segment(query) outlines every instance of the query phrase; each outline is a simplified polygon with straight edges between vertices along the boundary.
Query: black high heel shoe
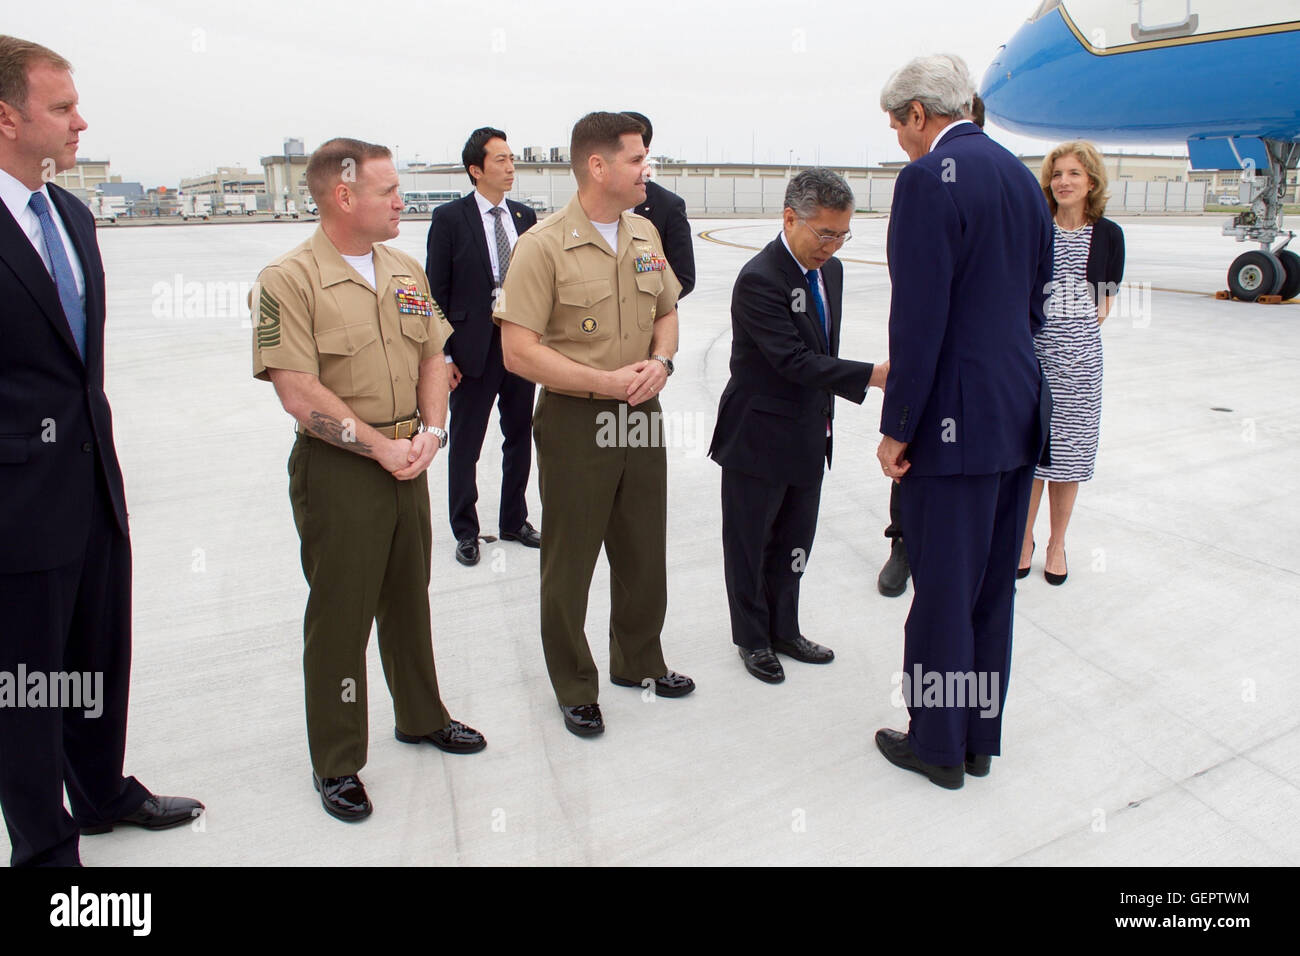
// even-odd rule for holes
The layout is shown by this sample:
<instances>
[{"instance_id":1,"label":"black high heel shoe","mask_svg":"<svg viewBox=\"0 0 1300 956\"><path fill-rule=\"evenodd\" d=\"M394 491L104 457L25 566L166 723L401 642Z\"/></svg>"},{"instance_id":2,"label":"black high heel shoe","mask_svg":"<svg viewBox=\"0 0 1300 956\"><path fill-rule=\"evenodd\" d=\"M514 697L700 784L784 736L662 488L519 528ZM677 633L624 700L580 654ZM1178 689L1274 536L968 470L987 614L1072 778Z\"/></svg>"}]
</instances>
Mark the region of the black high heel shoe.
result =
<instances>
[{"instance_id":1,"label":"black high heel shoe","mask_svg":"<svg viewBox=\"0 0 1300 956\"><path fill-rule=\"evenodd\" d=\"M1031 566L1025 566L1017 569L1016 576L1017 579L1022 579L1027 577L1031 570ZM1032 556L1036 548L1036 541L1031 541L1031 564L1032 566Z\"/></svg>"},{"instance_id":2,"label":"black high heel shoe","mask_svg":"<svg viewBox=\"0 0 1300 956\"><path fill-rule=\"evenodd\" d=\"M1066 573L1056 574L1044 570L1044 576L1046 581L1051 585L1058 586L1064 584L1068 576L1068 560Z\"/></svg>"}]
</instances>

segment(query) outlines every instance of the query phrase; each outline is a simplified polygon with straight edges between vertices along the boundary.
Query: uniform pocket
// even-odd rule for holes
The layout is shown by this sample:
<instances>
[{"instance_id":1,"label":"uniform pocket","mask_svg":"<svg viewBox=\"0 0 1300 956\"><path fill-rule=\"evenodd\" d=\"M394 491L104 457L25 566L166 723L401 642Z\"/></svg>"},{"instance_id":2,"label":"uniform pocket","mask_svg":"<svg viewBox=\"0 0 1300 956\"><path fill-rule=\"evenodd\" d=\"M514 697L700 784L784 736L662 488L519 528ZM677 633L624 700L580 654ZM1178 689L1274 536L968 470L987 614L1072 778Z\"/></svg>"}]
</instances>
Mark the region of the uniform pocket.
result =
<instances>
[{"instance_id":1,"label":"uniform pocket","mask_svg":"<svg viewBox=\"0 0 1300 956\"><path fill-rule=\"evenodd\" d=\"M346 401L358 396L377 392L382 378L376 378L372 344L378 340L378 330L371 324L355 324L326 329L319 329L314 332L315 345L319 355L319 379ZM380 363L377 368L381 370L386 366ZM370 352L362 353L369 348Z\"/></svg>"},{"instance_id":2,"label":"uniform pocket","mask_svg":"<svg viewBox=\"0 0 1300 956\"><path fill-rule=\"evenodd\" d=\"M412 381L418 381L419 367L423 352L423 344L429 340L428 330L423 317L417 315L403 314L401 318L401 332L408 341L403 349L407 356L408 368Z\"/></svg>"},{"instance_id":3,"label":"uniform pocket","mask_svg":"<svg viewBox=\"0 0 1300 956\"><path fill-rule=\"evenodd\" d=\"M652 328L655 316L655 304L658 297L663 291L663 272L658 272L638 273L635 278L638 289L637 318L639 328L644 331Z\"/></svg>"},{"instance_id":4,"label":"uniform pocket","mask_svg":"<svg viewBox=\"0 0 1300 956\"><path fill-rule=\"evenodd\" d=\"M597 279L567 283L556 288L556 296L564 332L567 338L579 342L608 339L614 334L616 321L605 317L612 312L607 301L613 295L609 279Z\"/></svg>"},{"instance_id":5,"label":"uniform pocket","mask_svg":"<svg viewBox=\"0 0 1300 956\"><path fill-rule=\"evenodd\" d=\"M374 326L368 323L341 326L334 328L315 331L314 336L318 352L325 355L342 356L354 355L377 339L378 333Z\"/></svg>"}]
</instances>

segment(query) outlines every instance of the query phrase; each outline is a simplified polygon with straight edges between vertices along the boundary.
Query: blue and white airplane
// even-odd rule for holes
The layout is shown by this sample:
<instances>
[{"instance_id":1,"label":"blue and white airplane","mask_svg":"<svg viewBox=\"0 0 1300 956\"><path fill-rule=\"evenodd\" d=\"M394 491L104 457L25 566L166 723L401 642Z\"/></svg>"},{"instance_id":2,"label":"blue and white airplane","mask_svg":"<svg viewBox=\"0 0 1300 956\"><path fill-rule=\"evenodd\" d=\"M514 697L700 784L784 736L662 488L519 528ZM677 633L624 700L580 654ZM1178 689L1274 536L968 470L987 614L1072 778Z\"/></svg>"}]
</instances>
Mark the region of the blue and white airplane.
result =
<instances>
[{"instance_id":1,"label":"blue and white airplane","mask_svg":"<svg viewBox=\"0 0 1300 956\"><path fill-rule=\"evenodd\" d=\"M1227 272L1232 295L1250 302L1270 293L1291 299L1300 293L1300 256L1285 248L1295 234L1283 229L1282 218L1287 172L1300 166L1300 4L1295 0L1044 0L1028 21L997 53L980 86L988 115L1003 128L1040 138L1090 138L1109 144L1186 141L1191 167L1197 170L1241 169L1240 198L1245 207L1224 228L1224 234L1262 246L1237 258Z\"/></svg>"}]
</instances>

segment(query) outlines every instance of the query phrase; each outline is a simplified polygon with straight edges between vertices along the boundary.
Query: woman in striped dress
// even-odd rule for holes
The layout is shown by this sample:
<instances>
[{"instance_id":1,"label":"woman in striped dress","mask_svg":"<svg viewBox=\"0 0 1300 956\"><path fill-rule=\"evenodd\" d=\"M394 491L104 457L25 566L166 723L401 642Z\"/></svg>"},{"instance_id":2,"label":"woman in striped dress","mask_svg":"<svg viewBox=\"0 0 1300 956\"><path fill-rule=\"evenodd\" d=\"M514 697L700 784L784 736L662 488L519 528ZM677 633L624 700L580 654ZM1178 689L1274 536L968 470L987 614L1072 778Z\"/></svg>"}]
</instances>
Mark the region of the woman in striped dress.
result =
<instances>
[{"instance_id":1,"label":"woman in striped dress","mask_svg":"<svg viewBox=\"0 0 1300 956\"><path fill-rule=\"evenodd\" d=\"M1035 350L1053 397L1050 447L1051 465L1036 468L1018 576L1028 576L1034 549L1033 530L1045 482L1049 488L1050 534L1045 555L1045 580L1054 585L1064 584L1068 571L1064 539L1081 481L1092 479L1097 449L1102 395L1102 349L1100 330L1123 274L1124 256L1123 234L1118 225L1103 217L1107 196L1107 178L1102 158L1091 144L1079 141L1060 144L1045 157L1040 180L1054 217L1054 264L1052 294L1047 304L1044 326L1035 338Z\"/></svg>"}]
</instances>

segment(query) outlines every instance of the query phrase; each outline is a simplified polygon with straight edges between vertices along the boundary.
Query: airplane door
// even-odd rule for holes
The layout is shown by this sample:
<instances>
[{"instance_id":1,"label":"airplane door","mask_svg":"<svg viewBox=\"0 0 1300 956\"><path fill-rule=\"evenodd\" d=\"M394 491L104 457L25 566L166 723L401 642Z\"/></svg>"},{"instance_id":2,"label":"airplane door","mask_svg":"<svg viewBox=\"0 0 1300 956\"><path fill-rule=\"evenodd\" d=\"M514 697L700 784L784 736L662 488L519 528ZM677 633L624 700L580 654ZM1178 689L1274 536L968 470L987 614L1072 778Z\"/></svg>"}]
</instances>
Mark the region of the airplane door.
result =
<instances>
[{"instance_id":1,"label":"airplane door","mask_svg":"<svg viewBox=\"0 0 1300 956\"><path fill-rule=\"evenodd\" d=\"M1138 0L1138 21L1132 25L1132 36L1135 41L1147 41L1187 36L1197 32L1199 16L1191 11L1191 0Z\"/></svg>"}]
</instances>

